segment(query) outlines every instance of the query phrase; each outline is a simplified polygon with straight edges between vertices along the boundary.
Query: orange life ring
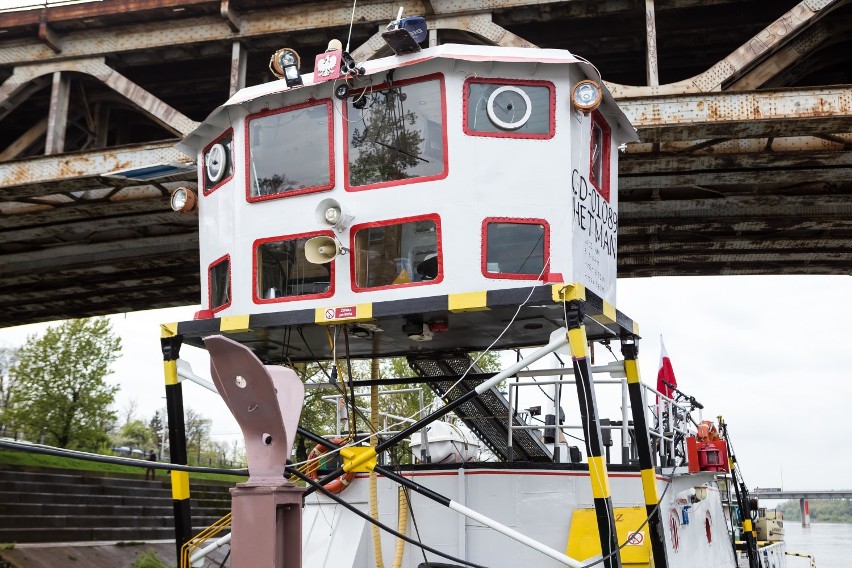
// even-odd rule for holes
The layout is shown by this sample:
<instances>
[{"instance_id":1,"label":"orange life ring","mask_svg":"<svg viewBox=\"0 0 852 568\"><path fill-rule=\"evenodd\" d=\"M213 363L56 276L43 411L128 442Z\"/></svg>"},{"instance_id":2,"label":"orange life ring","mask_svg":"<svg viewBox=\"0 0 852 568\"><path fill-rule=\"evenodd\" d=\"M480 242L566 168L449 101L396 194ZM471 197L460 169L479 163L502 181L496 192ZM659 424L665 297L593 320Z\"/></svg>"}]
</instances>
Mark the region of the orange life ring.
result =
<instances>
[{"instance_id":1,"label":"orange life ring","mask_svg":"<svg viewBox=\"0 0 852 568\"><path fill-rule=\"evenodd\" d=\"M356 473L353 471L346 473L328 484L324 485L324 488L334 494L338 494L347 488L355 477ZM321 444L317 444L308 454L308 461L319 460L322 456L330 451L329 448ZM313 480L318 480L318 471L323 462L308 463L307 476ZM339 437L330 441L337 446L343 444L347 441Z\"/></svg>"}]
</instances>

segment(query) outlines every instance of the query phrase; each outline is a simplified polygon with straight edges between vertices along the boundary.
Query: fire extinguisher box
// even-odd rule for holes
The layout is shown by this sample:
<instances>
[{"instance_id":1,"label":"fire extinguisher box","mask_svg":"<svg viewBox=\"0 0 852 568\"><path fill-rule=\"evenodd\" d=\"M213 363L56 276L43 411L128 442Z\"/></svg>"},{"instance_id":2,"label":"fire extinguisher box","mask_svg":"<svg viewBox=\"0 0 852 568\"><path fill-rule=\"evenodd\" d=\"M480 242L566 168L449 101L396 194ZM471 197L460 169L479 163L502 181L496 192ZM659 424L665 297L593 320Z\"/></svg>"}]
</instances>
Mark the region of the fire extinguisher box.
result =
<instances>
[{"instance_id":1,"label":"fire extinguisher box","mask_svg":"<svg viewBox=\"0 0 852 568\"><path fill-rule=\"evenodd\" d=\"M686 439L687 447L688 467L690 473L702 471L729 472L729 464L727 448L725 441L721 440L699 443L693 435Z\"/></svg>"}]
</instances>

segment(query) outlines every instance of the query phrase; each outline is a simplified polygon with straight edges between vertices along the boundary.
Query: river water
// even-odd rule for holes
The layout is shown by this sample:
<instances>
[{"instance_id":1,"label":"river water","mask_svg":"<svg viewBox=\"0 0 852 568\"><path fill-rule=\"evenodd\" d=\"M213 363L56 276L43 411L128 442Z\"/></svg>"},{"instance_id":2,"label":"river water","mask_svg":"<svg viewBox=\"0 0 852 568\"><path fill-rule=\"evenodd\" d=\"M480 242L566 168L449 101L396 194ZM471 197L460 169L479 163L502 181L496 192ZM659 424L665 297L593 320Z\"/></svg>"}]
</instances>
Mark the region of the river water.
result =
<instances>
[{"instance_id":1,"label":"river water","mask_svg":"<svg viewBox=\"0 0 852 568\"><path fill-rule=\"evenodd\" d=\"M816 568L852 568L852 523L812 523L811 528L802 528L800 521L784 521L786 551L814 555ZM787 556L787 568L810 568L809 559Z\"/></svg>"}]
</instances>

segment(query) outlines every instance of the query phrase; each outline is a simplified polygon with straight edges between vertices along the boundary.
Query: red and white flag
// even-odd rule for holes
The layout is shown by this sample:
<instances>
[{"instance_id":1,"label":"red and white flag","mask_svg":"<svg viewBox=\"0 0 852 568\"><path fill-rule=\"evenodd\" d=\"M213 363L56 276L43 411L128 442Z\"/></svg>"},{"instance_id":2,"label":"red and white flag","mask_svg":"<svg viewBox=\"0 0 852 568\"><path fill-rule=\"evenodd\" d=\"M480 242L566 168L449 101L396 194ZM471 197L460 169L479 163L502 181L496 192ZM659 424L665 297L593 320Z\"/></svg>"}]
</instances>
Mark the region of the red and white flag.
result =
<instances>
[{"instance_id":1,"label":"red and white flag","mask_svg":"<svg viewBox=\"0 0 852 568\"><path fill-rule=\"evenodd\" d=\"M657 390L662 394L670 398L674 395L671 387L677 387L677 382L670 359L668 355L661 334L660 339L660 363L657 378Z\"/></svg>"}]
</instances>

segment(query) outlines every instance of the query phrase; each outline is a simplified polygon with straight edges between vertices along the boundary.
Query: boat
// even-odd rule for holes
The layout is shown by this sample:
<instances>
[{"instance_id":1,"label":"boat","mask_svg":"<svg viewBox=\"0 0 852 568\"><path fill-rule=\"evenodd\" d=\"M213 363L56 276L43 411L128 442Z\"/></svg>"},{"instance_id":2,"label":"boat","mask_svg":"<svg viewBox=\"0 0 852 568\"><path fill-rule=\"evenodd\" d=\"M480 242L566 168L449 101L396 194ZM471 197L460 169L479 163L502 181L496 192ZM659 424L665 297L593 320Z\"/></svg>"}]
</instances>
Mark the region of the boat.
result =
<instances>
[{"instance_id":1,"label":"boat","mask_svg":"<svg viewBox=\"0 0 852 568\"><path fill-rule=\"evenodd\" d=\"M184 545L184 558L198 562L209 547L231 542L231 566L370 568L573 566L684 568L784 568L783 542L757 542L755 518L723 421L708 421L694 396L641 383L638 362L640 332L637 323L616 309L619 150L638 138L592 63L567 51L451 44L423 47L425 22L400 16L384 35L386 57L356 62L336 39L314 59L314 73L303 73L299 53L286 47L271 55L270 68L279 80L242 89L179 144L198 163L198 193L183 187L171 196L175 211L199 214L202 308L193 320L163 325L162 339L170 414L181 407L175 368L182 344L209 349L214 382L244 431L251 478L233 490L232 532L222 540ZM377 400L389 385L430 389L439 403L379 424ZM335 395L339 419L319 433L298 426L305 386ZM415 376L390 379L353 377L351 361L404 358ZM187 528L189 495L180 471L173 476L178 533ZM477 353L517 350L518 360L488 372L479 365ZM304 386L291 368L308 362L324 368L323 380ZM299 463L291 453L296 433L317 442L308 459ZM386 451L403 443L410 447L410 463L391 463ZM180 433L171 428L172 460L180 460ZM621 354L605 365L592 362L614 348ZM370 410L359 407L360 397L372 398Z\"/></svg>"}]
</instances>

